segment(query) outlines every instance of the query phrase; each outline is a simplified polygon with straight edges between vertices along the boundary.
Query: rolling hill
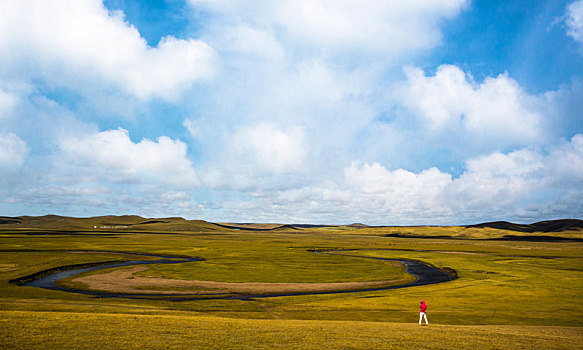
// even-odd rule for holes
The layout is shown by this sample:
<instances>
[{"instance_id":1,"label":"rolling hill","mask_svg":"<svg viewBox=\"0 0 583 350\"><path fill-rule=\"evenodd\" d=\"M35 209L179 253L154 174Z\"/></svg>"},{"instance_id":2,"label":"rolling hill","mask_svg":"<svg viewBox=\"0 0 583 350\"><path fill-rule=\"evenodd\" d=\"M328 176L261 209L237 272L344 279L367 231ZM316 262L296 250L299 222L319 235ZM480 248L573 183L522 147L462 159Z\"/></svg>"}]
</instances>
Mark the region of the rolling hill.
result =
<instances>
[{"instance_id":1,"label":"rolling hill","mask_svg":"<svg viewBox=\"0 0 583 350\"><path fill-rule=\"evenodd\" d=\"M556 220L542 221L530 224L519 224L503 221L490 222L466 226L468 228L491 228L527 233L544 232L542 233L559 232L570 230L578 230L583 229L583 220L573 219L562 219L560 220Z\"/></svg>"},{"instance_id":2,"label":"rolling hill","mask_svg":"<svg viewBox=\"0 0 583 350\"><path fill-rule=\"evenodd\" d=\"M463 226L426 226L422 227L378 226L368 226L363 224L339 225L323 225L263 223L214 223L201 220L188 220L180 217L158 218L146 218L134 215L112 216L114 215L83 218L68 217L53 215L38 216L0 217L0 230L51 230L93 232L160 232L164 231L201 232L222 232L245 231L280 232L331 232L328 230L341 230L345 232L358 231L365 233L374 233L388 230L390 235L396 237L420 237L427 234L427 238L453 237L466 238L484 238L507 237L515 232L521 235L530 234L534 235L564 233L569 234L583 232L583 220L573 219L550 220L537 222L530 224L520 224L504 221L499 221Z\"/></svg>"},{"instance_id":3,"label":"rolling hill","mask_svg":"<svg viewBox=\"0 0 583 350\"><path fill-rule=\"evenodd\" d=\"M188 220L178 217L151 219L133 215L115 216L103 216L84 218L65 217L54 215L48 215L35 217L31 216L9 217L0 217L0 229L66 230L93 231L200 231L226 231L224 227L202 220Z\"/></svg>"}]
</instances>

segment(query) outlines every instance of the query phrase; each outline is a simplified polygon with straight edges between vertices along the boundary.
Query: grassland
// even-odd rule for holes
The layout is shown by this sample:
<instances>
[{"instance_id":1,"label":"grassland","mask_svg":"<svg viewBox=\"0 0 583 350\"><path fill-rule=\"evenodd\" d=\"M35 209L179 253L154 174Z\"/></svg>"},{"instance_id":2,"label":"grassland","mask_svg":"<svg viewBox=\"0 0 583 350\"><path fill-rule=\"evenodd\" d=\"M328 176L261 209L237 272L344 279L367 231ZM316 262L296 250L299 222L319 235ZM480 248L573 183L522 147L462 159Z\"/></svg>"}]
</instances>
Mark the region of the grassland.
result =
<instances>
[{"instance_id":1,"label":"grassland","mask_svg":"<svg viewBox=\"0 0 583 350\"><path fill-rule=\"evenodd\" d=\"M419 327L413 324L373 322L328 321L268 320L222 318L204 315L200 316L137 315L96 313L39 312L0 311L0 327L11 330L0 336L5 349L64 349L87 348L112 349L441 349L445 350L458 348L481 349L580 349L580 329L576 327L492 326L455 326L433 325L429 327Z\"/></svg>"},{"instance_id":2,"label":"grassland","mask_svg":"<svg viewBox=\"0 0 583 350\"><path fill-rule=\"evenodd\" d=\"M203 223L189 231L148 231L128 229L114 233L99 229L90 231L95 222L88 221L81 234L69 234L55 227L30 229L12 228L0 231L0 306L0 347L8 349L100 348L105 349L136 348L184 349L197 348L241 348L420 349L482 348L487 349L583 349L583 313L579 308L583 300L583 242L543 242L483 240L515 233L491 228L364 228L334 227L268 231L231 230ZM364 258L369 257L416 259L441 267L452 267L458 272L459 278L447 283L394 290L282 297L248 300L208 300L177 302L120 298L105 298L12 285L9 280L49 268L72 264L122 259L121 255L102 251L141 252L205 257L203 262L151 266L135 273L133 277L189 281L197 280L245 283L325 283L382 281L404 277L403 269L383 261ZM428 301L430 327L417 327L418 303L422 298ZM437 236L441 238L401 238L388 235L397 231L414 236ZM314 248L345 248L325 254L314 254L306 250ZM102 250L98 253L71 253L66 250ZM573 231L562 234L580 238L581 232Z\"/></svg>"}]
</instances>

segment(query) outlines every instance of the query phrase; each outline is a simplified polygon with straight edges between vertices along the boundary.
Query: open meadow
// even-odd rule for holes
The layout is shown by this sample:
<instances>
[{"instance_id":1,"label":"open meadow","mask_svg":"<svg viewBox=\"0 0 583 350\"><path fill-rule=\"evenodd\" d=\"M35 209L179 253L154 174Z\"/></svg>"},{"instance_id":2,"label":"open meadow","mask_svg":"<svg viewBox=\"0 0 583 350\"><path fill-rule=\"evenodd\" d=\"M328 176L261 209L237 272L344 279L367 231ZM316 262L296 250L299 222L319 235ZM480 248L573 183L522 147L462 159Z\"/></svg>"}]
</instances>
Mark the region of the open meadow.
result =
<instances>
[{"instance_id":1,"label":"open meadow","mask_svg":"<svg viewBox=\"0 0 583 350\"><path fill-rule=\"evenodd\" d=\"M0 350L302 349L583 350L583 0L0 0Z\"/></svg>"},{"instance_id":2,"label":"open meadow","mask_svg":"<svg viewBox=\"0 0 583 350\"><path fill-rule=\"evenodd\" d=\"M3 224L0 235L0 347L4 349L72 349L76 348L125 349L159 348L164 349L282 348L305 349L321 348L338 349L448 349L455 348L508 349L583 349L582 315L583 265L583 233L577 230L554 233L527 233L494 228L436 227L391 228L334 226L326 227L256 227L252 230L170 219L166 221L124 225L120 216L119 222L109 225L96 221L61 222L54 224L29 223L25 229L15 224ZM158 259L164 256L170 263L130 265L90 271L57 281L58 286L90 291L93 295L18 285L19 278L52 269L63 270L68 266ZM383 258L419 261L449 272L455 279L447 282L393 289L383 289L415 281L402 263ZM423 298L428 304L429 327L418 327L419 303ZM506 234L523 238L502 239ZM185 257L200 258L186 261Z\"/></svg>"}]
</instances>

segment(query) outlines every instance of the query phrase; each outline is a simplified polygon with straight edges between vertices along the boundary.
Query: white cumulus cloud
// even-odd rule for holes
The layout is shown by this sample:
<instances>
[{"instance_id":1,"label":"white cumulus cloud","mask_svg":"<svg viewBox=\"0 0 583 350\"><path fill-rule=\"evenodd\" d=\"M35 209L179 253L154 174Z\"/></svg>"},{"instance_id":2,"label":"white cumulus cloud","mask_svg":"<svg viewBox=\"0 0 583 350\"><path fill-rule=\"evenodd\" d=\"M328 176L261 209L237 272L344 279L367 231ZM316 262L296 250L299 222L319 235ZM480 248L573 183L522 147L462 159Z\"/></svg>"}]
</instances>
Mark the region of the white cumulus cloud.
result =
<instances>
[{"instance_id":1,"label":"white cumulus cloud","mask_svg":"<svg viewBox=\"0 0 583 350\"><path fill-rule=\"evenodd\" d=\"M568 29L567 33L575 40L581 44L583 44L583 0L579 0L572 3L568 6L567 13L567 17L566 22Z\"/></svg>"},{"instance_id":2,"label":"white cumulus cloud","mask_svg":"<svg viewBox=\"0 0 583 350\"><path fill-rule=\"evenodd\" d=\"M221 132L217 132L217 128L213 129L208 121L203 119L191 120L187 119L184 123L196 142L201 144L200 149L209 149L209 157L204 160L199 168L201 176L201 182L215 190L233 190L245 192L269 188L273 189L290 188L308 169L309 145L306 140L306 133L304 127L297 125L281 125L273 123L261 122L244 126L238 126L232 131L226 128L218 128Z\"/></svg>"},{"instance_id":3,"label":"white cumulus cloud","mask_svg":"<svg viewBox=\"0 0 583 350\"><path fill-rule=\"evenodd\" d=\"M12 79L44 79L51 86L64 86L77 89L87 89L88 82L94 88L101 84L104 91L113 88L142 99L147 99L156 96L172 100L195 82L208 76L213 71L214 51L205 43L194 39L184 40L166 36L156 47L149 47L135 27L125 21L122 12L109 12L99 0L22 0L22 1L0 1L0 63L3 67L3 74Z\"/></svg>"},{"instance_id":4,"label":"white cumulus cloud","mask_svg":"<svg viewBox=\"0 0 583 350\"><path fill-rule=\"evenodd\" d=\"M365 0L361 1L345 0L271 0L258 2L246 0L223 0L219 1L203 0L191 0L193 6L206 8L223 16L247 23L257 28L262 28L275 31L284 40L293 45L315 49L323 48L344 51L361 50L366 54L379 54L395 56L415 50L431 48L441 41L439 26L441 20L456 16L469 1L463 0L442 0L436 1L414 0L405 2L396 0Z\"/></svg>"},{"instance_id":5,"label":"white cumulus cloud","mask_svg":"<svg viewBox=\"0 0 583 350\"><path fill-rule=\"evenodd\" d=\"M173 140L165 136L158 137L157 142L145 139L135 144L130 138L128 130L118 129L100 132L81 138L71 138L62 140L60 146L67 157L72 160L74 164L91 169L97 175L103 174L108 181L138 183L143 182L148 183L152 181L161 183L178 188L192 188L198 184L198 179L191 162L186 156L187 146L179 140Z\"/></svg>"},{"instance_id":6,"label":"white cumulus cloud","mask_svg":"<svg viewBox=\"0 0 583 350\"><path fill-rule=\"evenodd\" d=\"M353 191L356 207L366 208L378 214L395 217L415 215L421 211L427 215L434 215L443 212L444 208L439 201L439 197L452 179L451 175L434 168L427 169L417 174L401 169L390 171L378 163L366 164L359 165L354 164L345 169L345 185Z\"/></svg>"},{"instance_id":7,"label":"white cumulus cloud","mask_svg":"<svg viewBox=\"0 0 583 350\"><path fill-rule=\"evenodd\" d=\"M487 78L481 83L475 82L471 75L464 73L459 67L450 65L441 65L433 76L426 76L420 68L406 68L407 79L402 97L402 103L422 119L431 132L437 133L445 131L453 133L460 132L471 135L472 142L480 145L491 144L501 147L524 145L538 141L545 137L544 118L534 106L537 98L528 94L512 79L505 74Z\"/></svg>"},{"instance_id":8,"label":"white cumulus cloud","mask_svg":"<svg viewBox=\"0 0 583 350\"><path fill-rule=\"evenodd\" d=\"M520 150L505 154L497 152L489 155L471 159L466 162L466 171L458 178L454 180L446 195L452 206L459 212L485 210L493 211L512 210L518 200L527 198L531 193L541 188L544 177L544 156L536 152L527 150Z\"/></svg>"},{"instance_id":9,"label":"white cumulus cloud","mask_svg":"<svg viewBox=\"0 0 583 350\"><path fill-rule=\"evenodd\" d=\"M546 160L545 165L547 169L552 169L549 179L553 181L554 185L570 189L583 188L583 134L578 134L573 136L569 142L565 142L553 148Z\"/></svg>"},{"instance_id":10,"label":"white cumulus cloud","mask_svg":"<svg viewBox=\"0 0 583 350\"><path fill-rule=\"evenodd\" d=\"M26 142L13 133L6 133L4 134L0 133L0 169L12 169L21 166L29 152Z\"/></svg>"},{"instance_id":11,"label":"white cumulus cloud","mask_svg":"<svg viewBox=\"0 0 583 350\"><path fill-rule=\"evenodd\" d=\"M401 169L391 170L379 163L355 163L345 168L343 178L335 182L329 181L316 185L279 191L274 195L264 192L254 194L254 201L248 201L244 207L232 207L232 214L242 218L257 213L267 220L284 216L296 221L317 218L318 222L364 222L372 224L466 224L489 220L504 220L527 221L545 218L561 218L571 212L578 213L583 205L583 135L577 134L568 141L555 145L544 151L536 151L526 148L506 153L497 152L468 159L463 173L456 177L435 167L417 172Z\"/></svg>"},{"instance_id":12,"label":"white cumulus cloud","mask_svg":"<svg viewBox=\"0 0 583 350\"><path fill-rule=\"evenodd\" d=\"M234 135L231 144L232 149L235 155L249 160L254 163L262 169L274 172L281 172L292 171L300 169L304 166L304 158L306 154L304 143L304 130L299 127L293 127L288 130L283 130L272 124L262 123L257 125L243 128Z\"/></svg>"},{"instance_id":13,"label":"white cumulus cloud","mask_svg":"<svg viewBox=\"0 0 583 350\"><path fill-rule=\"evenodd\" d=\"M1 120L7 116L13 109L16 105L18 101L17 97L13 95L0 90L0 120Z\"/></svg>"}]
</instances>

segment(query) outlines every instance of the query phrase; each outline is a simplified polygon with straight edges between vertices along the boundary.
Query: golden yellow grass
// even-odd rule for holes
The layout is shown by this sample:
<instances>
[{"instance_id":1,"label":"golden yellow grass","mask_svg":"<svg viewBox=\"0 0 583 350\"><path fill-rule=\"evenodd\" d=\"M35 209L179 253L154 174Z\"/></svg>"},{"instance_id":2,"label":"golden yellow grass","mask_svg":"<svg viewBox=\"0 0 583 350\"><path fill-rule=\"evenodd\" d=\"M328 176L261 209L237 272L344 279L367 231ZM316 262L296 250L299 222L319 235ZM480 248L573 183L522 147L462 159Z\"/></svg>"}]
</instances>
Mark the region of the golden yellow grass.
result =
<instances>
[{"instance_id":1,"label":"golden yellow grass","mask_svg":"<svg viewBox=\"0 0 583 350\"><path fill-rule=\"evenodd\" d=\"M199 315L154 315L13 311L0 311L0 346L4 349L182 349L444 349L538 349L583 349L583 333L579 327L503 326L496 325L482 326L456 326L434 325L420 327L413 322L407 324L386 322L234 319Z\"/></svg>"},{"instance_id":2,"label":"golden yellow grass","mask_svg":"<svg viewBox=\"0 0 583 350\"><path fill-rule=\"evenodd\" d=\"M501 337L511 345L497 348L522 348L512 345L512 337L499 335L499 330L520 329L524 326L583 326L582 312L574 306L582 303L583 261L583 242L518 242L463 240L405 239L361 234L359 229L353 235L335 233L291 235L280 233L243 232L227 235L169 234L135 234L112 237L67 235L51 236L17 235L0 239L3 249L60 249L73 247L77 249L146 252L165 254L196 255L207 259L203 262L152 265L143 277L154 276L179 280L205 280L227 282L316 282L374 281L404 278L380 261L310 253L305 250L315 247L364 249L344 254L420 260L439 266L455 267L460 276L458 280L442 284L375 292L245 300L207 300L174 302L146 299L104 298L12 285L7 280L57 266L117 259L119 256L95 254L66 254L62 252L0 253L0 263L11 270L0 271L0 310L124 313L137 313L136 307L148 307L148 313L164 315L171 311L192 315L194 311L210 315L243 319L275 317L292 320L306 319L336 321L354 321L357 326L363 321L416 322L419 300L424 299L429 302L429 328L410 329L411 333L422 329L431 340L445 340L446 335L462 341L468 335L457 325L506 325L511 328L474 328L493 331L492 337ZM154 341L164 341L164 328L152 321L139 321L129 328L120 327L120 333L144 327L144 332L152 329ZM330 332L344 340L333 343L340 348L350 348L353 341L362 349L371 344L364 340L338 335L336 330ZM410 330L385 323L395 335L395 339L383 334L382 341L399 342L398 332L406 339ZM531 341L542 349L564 343L559 334L553 340L539 341L536 335ZM176 334L172 328L180 321L167 320L169 334L187 339L186 344L195 337L184 330ZM24 338L12 341L25 345L31 335L26 332L0 326L0 331L11 332ZM75 325L61 325L67 334L82 347L84 332L75 337ZM204 334L220 332L201 323L201 338ZM442 336L431 333L436 329L450 332ZM47 338L59 345L67 341L56 338ZM295 348L283 338L282 348ZM484 348L479 342L471 341L468 346ZM58 323L46 330L58 333ZM301 337L299 325L291 336ZM522 333L521 345L531 338ZM188 321L186 327L196 328L195 321ZM49 321L39 316L39 327ZM236 344L236 340L225 339L225 344ZM268 344L277 349L274 337ZM169 341L169 348L181 346ZM306 338L313 337L308 326ZM123 346L121 338L112 342ZM115 332L115 326L102 326ZM38 327L31 327L32 332L40 332ZM264 329L278 329L266 324ZM371 332L365 332L367 337L375 337ZM96 324L103 324L100 318L95 320ZM71 322L76 322L78 317L71 317Z\"/></svg>"},{"instance_id":3,"label":"golden yellow grass","mask_svg":"<svg viewBox=\"0 0 583 350\"><path fill-rule=\"evenodd\" d=\"M379 287L408 282L404 279L400 280L360 282L316 283L272 283L250 282L239 283L192 280L180 280L136 275L136 273L148 270L146 266L136 266L130 268L115 270L110 272L74 278L71 282L86 285L89 289L110 292L119 293L195 294L237 293L248 294L261 294L315 292L350 290Z\"/></svg>"}]
</instances>

